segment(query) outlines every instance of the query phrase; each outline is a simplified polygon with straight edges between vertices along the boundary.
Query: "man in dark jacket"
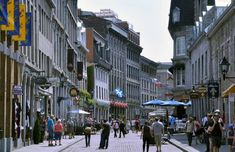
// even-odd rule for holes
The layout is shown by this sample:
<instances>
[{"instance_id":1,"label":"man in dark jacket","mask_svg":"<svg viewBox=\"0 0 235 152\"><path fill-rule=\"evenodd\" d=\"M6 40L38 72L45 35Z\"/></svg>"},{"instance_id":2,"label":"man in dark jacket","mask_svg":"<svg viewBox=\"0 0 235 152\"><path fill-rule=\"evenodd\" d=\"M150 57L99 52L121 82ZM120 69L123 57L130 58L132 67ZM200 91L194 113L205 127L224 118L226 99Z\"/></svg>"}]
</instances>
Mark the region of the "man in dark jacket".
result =
<instances>
[{"instance_id":1,"label":"man in dark jacket","mask_svg":"<svg viewBox=\"0 0 235 152\"><path fill-rule=\"evenodd\" d=\"M103 149L106 148L107 149L108 148L108 144L110 132L110 126L108 122L106 121L108 120L104 120L103 124L102 125L103 131L102 129L101 138L100 145L99 149Z\"/></svg>"},{"instance_id":2,"label":"man in dark jacket","mask_svg":"<svg viewBox=\"0 0 235 152\"><path fill-rule=\"evenodd\" d=\"M122 120L119 126L120 131L119 134L119 138L121 138L121 134L122 132L124 139L125 137L125 125L123 121Z\"/></svg>"}]
</instances>

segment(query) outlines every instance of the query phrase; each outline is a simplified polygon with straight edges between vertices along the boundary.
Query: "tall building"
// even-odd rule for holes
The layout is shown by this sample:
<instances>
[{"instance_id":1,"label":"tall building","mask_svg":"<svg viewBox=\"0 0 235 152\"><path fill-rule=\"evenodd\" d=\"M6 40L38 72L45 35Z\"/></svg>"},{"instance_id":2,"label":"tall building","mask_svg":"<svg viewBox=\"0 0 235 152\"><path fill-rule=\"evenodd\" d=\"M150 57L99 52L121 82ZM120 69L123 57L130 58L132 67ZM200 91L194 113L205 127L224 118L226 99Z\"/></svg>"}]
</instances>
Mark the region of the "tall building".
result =
<instances>
[{"instance_id":1,"label":"tall building","mask_svg":"<svg viewBox=\"0 0 235 152\"><path fill-rule=\"evenodd\" d=\"M126 82L127 80L126 93L126 102L128 103L127 118L128 119L132 120L136 118L136 113L137 115L139 110L140 112L140 91L141 87L140 82L141 82L140 75L140 70L141 72L140 65L140 55L143 49L140 45L140 33L136 32L132 29L132 24L131 26L128 22L122 21L118 21L117 24L128 32L127 52L126 60L126 67L127 73L126 78L127 76Z\"/></svg>"},{"instance_id":2,"label":"tall building","mask_svg":"<svg viewBox=\"0 0 235 152\"><path fill-rule=\"evenodd\" d=\"M6 32L1 31L1 45L6 55L1 52L1 79L0 81L1 87L6 88L6 93L1 94L1 98L0 102L2 105L0 110L4 111L1 115L0 119L2 123L0 125L0 148L5 152L26 145L29 139L33 139L31 132L33 130L36 118L40 115L44 118L51 114L52 114L63 119L67 119L67 112L77 106L72 100L69 94L70 88L77 87L77 56L78 48L74 42L77 40L77 1L65 0L58 1L56 0L50 0L32 1L28 0L26 1L20 1L20 4L25 4L26 12L31 12L32 16L31 35L32 38L30 46L18 46L17 42L13 43L11 37L6 35ZM19 94L14 96L14 101L12 98L12 90L18 91ZM3 102L8 101L7 104Z\"/></svg>"},{"instance_id":3,"label":"tall building","mask_svg":"<svg viewBox=\"0 0 235 152\"><path fill-rule=\"evenodd\" d=\"M148 106L142 107L142 104L148 101L156 99L160 99L158 97L158 93L157 80L157 71L159 64L143 56L141 56L140 59L140 64L141 68L140 75L141 87L140 91L141 99L140 105L142 108L136 110L135 114L137 117L144 116L142 117L147 117L149 112L150 112L156 109L154 106Z\"/></svg>"},{"instance_id":4,"label":"tall building","mask_svg":"<svg viewBox=\"0 0 235 152\"><path fill-rule=\"evenodd\" d=\"M88 50L89 48L89 54L88 52L87 59L89 64L88 71L88 80L89 80L88 84L88 88L89 92L91 92L93 96L93 98L96 102L96 105L94 106L93 117L97 120L95 121L101 122L101 120L108 120L109 118L110 113L109 86L109 74L112 68L111 64L110 63L110 52L109 48L108 48L105 40L99 33L94 30L94 28L87 28L86 30L87 46Z\"/></svg>"},{"instance_id":5,"label":"tall building","mask_svg":"<svg viewBox=\"0 0 235 152\"><path fill-rule=\"evenodd\" d=\"M191 73L190 69L192 68L188 66L189 58L187 51L187 47L191 44L193 40L193 36L192 33L195 22L194 15L195 15L194 10L194 0L172 0L171 3L169 16L169 20L168 29L173 40L174 44L173 57L172 62L173 64L170 70L172 72L174 79L174 86L172 90L174 95L173 96L174 99L180 101L189 100L189 96L187 92L191 89L190 87L190 83L191 79L187 73Z\"/></svg>"},{"instance_id":6,"label":"tall building","mask_svg":"<svg viewBox=\"0 0 235 152\"><path fill-rule=\"evenodd\" d=\"M106 40L106 44L108 48L109 51L110 49L110 62L112 66L112 70L110 71L109 78L109 99L111 103L110 117L116 118L121 117L125 117L126 115L126 109L127 107L126 100L126 57L127 43L128 33L110 20L107 20L100 17L95 16L95 14L90 12L81 11L79 14L79 18L84 22L85 27L89 28L93 28Z\"/></svg>"}]
</instances>

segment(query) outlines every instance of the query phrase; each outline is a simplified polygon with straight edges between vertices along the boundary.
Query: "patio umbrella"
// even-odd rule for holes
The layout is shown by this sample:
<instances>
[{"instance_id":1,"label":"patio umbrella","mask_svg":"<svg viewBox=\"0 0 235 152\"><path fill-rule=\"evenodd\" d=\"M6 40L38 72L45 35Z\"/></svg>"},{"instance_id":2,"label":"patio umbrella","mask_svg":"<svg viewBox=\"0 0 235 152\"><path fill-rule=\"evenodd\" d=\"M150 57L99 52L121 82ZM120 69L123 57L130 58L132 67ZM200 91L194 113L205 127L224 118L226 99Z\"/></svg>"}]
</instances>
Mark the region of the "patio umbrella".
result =
<instances>
[{"instance_id":1,"label":"patio umbrella","mask_svg":"<svg viewBox=\"0 0 235 152\"><path fill-rule=\"evenodd\" d=\"M143 106L154 105L158 105L156 106L163 104L164 102L164 101L156 99L143 103Z\"/></svg>"},{"instance_id":2,"label":"patio umbrella","mask_svg":"<svg viewBox=\"0 0 235 152\"><path fill-rule=\"evenodd\" d=\"M186 102L188 103L184 103L184 106L191 106L192 104L192 102L190 101Z\"/></svg>"},{"instance_id":3,"label":"patio umbrella","mask_svg":"<svg viewBox=\"0 0 235 152\"><path fill-rule=\"evenodd\" d=\"M165 101L159 106L185 106L185 103L180 102L175 100L167 100L169 101Z\"/></svg>"},{"instance_id":4,"label":"patio umbrella","mask_svg":"<svg viewBox=\"0 0 235 152\"><path fill-rule=\"evenodd\" d=\"M90 113L85 111L81 109L76 109L78 110L72 110L67 113L80 114L90 114Z\"/></svg>"}]
</instances>

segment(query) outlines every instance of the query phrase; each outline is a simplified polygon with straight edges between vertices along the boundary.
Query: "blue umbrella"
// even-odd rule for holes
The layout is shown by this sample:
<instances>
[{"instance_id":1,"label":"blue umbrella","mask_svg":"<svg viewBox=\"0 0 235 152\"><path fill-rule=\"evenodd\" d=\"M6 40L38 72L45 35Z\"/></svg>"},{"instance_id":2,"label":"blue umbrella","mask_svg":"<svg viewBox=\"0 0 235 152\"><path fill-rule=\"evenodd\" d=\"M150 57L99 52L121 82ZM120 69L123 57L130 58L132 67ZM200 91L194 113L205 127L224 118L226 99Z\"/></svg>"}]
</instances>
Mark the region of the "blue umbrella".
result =
<instances>
[{"instance_id":1,"label":"blue umbrella","mask_svg":"<svg viewBox=\"0 0 235 152\"><path fill-rule=\"evenodd\" d=\"M184 106L191 106L192 104L192 102L190 101L186 102L188 103L184 103Z\"/></svg>"},{"instance_id":2,"label":"blue umbrella","mask_svg":"<svg viewBox=\"0 0 235 152\"><path fill-rule=\"evenodd\" d=\"M156 99L143 103L143 106L154 105L160 105L164 103L164 101Z\"/></svg>"},{"instance_id":3,"label":"blue umbrella","mask_svg":"<svg viewBox=\"0 0 235 152\"><path fill-rule=\"evenodd\" d=\"M184 106L185 104L181 102L173 100L169 100L164 102L160 105L163 106Z\"/></svg>"}]
</instances>

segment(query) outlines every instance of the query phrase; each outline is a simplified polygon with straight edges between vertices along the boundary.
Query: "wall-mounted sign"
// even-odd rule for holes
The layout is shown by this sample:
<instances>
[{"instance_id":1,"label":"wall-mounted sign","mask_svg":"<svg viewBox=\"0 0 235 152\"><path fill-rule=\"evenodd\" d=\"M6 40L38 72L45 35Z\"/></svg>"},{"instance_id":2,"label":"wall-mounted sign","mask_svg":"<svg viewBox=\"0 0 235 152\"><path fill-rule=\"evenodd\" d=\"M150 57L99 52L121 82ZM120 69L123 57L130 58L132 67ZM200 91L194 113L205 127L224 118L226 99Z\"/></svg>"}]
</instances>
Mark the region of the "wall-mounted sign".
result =
<instances>
[{"instance_id":1,"label":"wall-mounted sign","mask_svg":"<svg viewBox=\"0 0 235 152\"><path fill-rule=\"evenodd\" d=\"M20 85L14 85L13 88L12 93L15 95L23 95L22 88L22 86Z\"/></svg>"},{"instance_id":2,"label":"wall-mounted sign","mask_svg":"<svg viewBox=\"0 0 235 152\"><path fill-rule=\"evenodd\" d=\"M121 98L124 97L124 93L123 92L121 89L118 88L114 90L115 93L117 97Z\"/></svg>"},{"instance_id":3,"label":"wall-mounted sign","mask_svg":"<svg viewBox=\"0 0 235 152\"><path fill-rule=\"evenodd\" d=\"M75 97L78 96L79 92L77 88L74 87L70 89L69 93L71 97Z\"/></svg>"}]
</instances>

